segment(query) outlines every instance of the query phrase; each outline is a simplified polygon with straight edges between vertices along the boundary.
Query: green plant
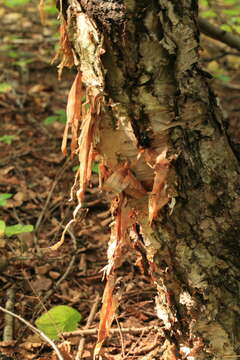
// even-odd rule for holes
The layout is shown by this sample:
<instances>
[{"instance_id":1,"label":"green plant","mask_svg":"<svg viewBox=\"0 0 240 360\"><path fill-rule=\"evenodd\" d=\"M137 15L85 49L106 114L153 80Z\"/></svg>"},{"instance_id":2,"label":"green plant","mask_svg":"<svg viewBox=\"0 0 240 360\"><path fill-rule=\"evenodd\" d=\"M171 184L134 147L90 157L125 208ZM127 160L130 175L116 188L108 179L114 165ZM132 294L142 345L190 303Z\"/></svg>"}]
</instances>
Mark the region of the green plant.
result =
<instances>
[{"instance_id":1,"label":"green plant","mask_svg":"<svg viewBox=\"0 0 240 360\"><path fill-rule=\"evenodd\" d=\"M67 119L66 118L66 114L65 110L61 109L54 111L54 115L52 115L46 118L45 119L43 122L45 125L49 125L55 122L56 121L60 122L61 123L65 124Z\"/></svg>"},{"instance_id":2,"label":"green plant","mask_svg":"<svg viewBox=\"0 0 240 360\"><path fill-rule=\"evenodd\" d=\"M12 85L8 83L4 82L0 83L0 93L7 93L12 90Z\"/></svg>"},{"instance_id":3,"label":"green plant","mask_svg":"<svg viewBox=\"0 0 240 360\"><path fill-rule=\"evenodd\" d=\"M0 2L5 4L4 5L10 8L13 8L17 6L23 6L30 2L32 0L5 0Z\"/></svg>"},{"instance_id":4,"label":"green plant","mask_svg":"<svg viewBox=\"0 0 240 360\"><path fill-rule=\"evenodd\" d=\"M99 173L98 170L98 163L94 161L92 164L92 172L93 174L97 174ZM79 168L79 165L72 167L72 171L76 172Z\"/></svg>"},{"instance_id":5,"label":"green plant","mask_svg":"<svg viewBox=\"0 0 240 360\"><path fill-rule=\"evenodd\" d=\"M44 11L51 16L57 15L58 13L58 11L54 3L53 5L53 2L49 3L49 0L44 7Z\"/></svg>"},{"instance_id":6,"label":"green plant","mask_svg":"<svg viewBox=\"0 0 240 360\"><path fill-rule=\"evenodd\" d=\"M6 204L6 200L12 197L12 194L7 193L3 193L1 194L0 195L0 206L4 206Z\"/></svg>"},{"instance_id":7,"label":"green plant","mask_svg":"<svg viewBox=\"0 0 240 360\"><path fill-rule=\"evenodd\" d=\"M78 311L71 307L64 305L60 305L54 307L47 312L40 316L35 322L37 328L43 332L51 339L58 339L58 334L63 332L72 331L76 330L78 322L81 321L82 317Z\"/></svg>"},{"instance_id":8,"label":"green plant","mask_svg":"<svg viewBox=\"0 0 240 360\"><path fill-rule=\"evenodd\" d=\"M33 59L21 59L16 61L15 62L14 60L13 65L15 65L23 69L27 67L27 65L33 62Z\"/></svg>"},{"instance_id":9,"label":"green plant","mask_svg":"<svg viewBox=\"0 0 240 360\"><path fill-rule=\"evenodd\" d=\"M13 139L15 139L15 136L13 135L2 135L4 136L0 136L0 142L10 145L8 144L11 144Z\"/></svg>"},{"instance_id":10,"label":"green plant","mask_svg":"<svg viewBox=\"0 0 240 360\"><path fill-rule=\"evenodd\" d=\"M32 225L26 225L18 224L7 226L5 222L6 221L0 220L0 237L4 235L8 237L19 234L28 232L32 232L34 228Z\"/></svg>"},{"instance_id":11,"label":"green plant","mask_svg":"<svg viewBox=\"0 0 240 360\"><path fill-rule=\"evenodd\" d=\"M223 30L229 32L233 32L240 33L240 20L239 16L240 6L239 0L225 0L220 3L212 1L204 0L199 0L200 12L200 16L208 19L212 22L218 25Z\"/></svg>"}]
</instances>

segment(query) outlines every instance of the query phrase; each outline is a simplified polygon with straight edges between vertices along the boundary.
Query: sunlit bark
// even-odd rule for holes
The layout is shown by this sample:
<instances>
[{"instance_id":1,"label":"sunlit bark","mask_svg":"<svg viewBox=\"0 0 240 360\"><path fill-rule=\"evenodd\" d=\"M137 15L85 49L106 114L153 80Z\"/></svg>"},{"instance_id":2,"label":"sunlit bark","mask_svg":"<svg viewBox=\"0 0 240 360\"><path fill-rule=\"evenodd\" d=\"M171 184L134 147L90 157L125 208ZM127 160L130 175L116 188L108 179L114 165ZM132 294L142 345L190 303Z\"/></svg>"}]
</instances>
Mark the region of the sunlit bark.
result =
<instances>
[{"instance_id":1,"label":"sunlit bark","mask_svg":"<svg viewBox=\"0 0 240 360\"><path fill-rule=\"evenodd\" d=\"M74 51L75 64L80 71L95 121L91 136L92 147L101 163L103 186L118 197L117 205L112 205L119 219L116 239L124 238L124 244L117 243L112 261L106 273L111 277L118 264L121 246L127 246L126 238L132 226L138 223L136 232L143 239L147 252L150 274L158 289L157 308L160 324L164 324L165 340L160 344L156 358L169 360L180 359L237 359L239 348L239 258L240 248L238 231L240 222L240 204L239 165L228 143L222 124L221 111L208 83L208 74L201 70L198 64L198 32L196 22L197 11L194 0L110 0L106 1L68 0L63 3L63 14L67 22L67 32ZM124 212L129 215L132 210L131 221L127 222Z\"/></svg>"}]
</instances>

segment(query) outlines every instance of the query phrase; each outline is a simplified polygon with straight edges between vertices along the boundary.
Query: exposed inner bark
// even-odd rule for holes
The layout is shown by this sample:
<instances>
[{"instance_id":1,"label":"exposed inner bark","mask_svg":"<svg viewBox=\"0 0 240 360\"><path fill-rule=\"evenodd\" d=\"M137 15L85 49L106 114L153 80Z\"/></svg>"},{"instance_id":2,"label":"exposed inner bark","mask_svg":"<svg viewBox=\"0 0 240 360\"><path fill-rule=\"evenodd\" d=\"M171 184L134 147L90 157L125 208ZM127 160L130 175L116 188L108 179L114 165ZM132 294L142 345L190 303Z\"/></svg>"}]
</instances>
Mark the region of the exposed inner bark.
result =
<instances>
[{"instance_id":1,"label":"exposed inner bark","mask_svg":"<svg viewBox=\"0 0 240 360\"><path fill-rule=\"evenodd\" d=\"M122 249L129 246L128 234L134 233L130 239L137 235L136 224L137 223L146 248L150 274L158 289L156 305L158 315L164 325L166 339L157 356L163 359L237 359L239 348L239 260L240 246L238 237L240 201L239 166L227 141L222 124L220 110L215 97L209 87L207 76L198 66L198 32L196 24L196 8L191 0L145 0L105 1L69 0L69 6L63 9L67 18L68 36L74 50L75 63L81 74L91 106L90 120L95 116L91 133L92 149L97 152L102 168L101 173L105 188L113 193L112 212L116 219L110 242L109 262L106 272L109 277L108 294L113 293L115 270L122 261ZM101 111L96 112L95 99L100 99Z\"/></svg>"}]
</instances>

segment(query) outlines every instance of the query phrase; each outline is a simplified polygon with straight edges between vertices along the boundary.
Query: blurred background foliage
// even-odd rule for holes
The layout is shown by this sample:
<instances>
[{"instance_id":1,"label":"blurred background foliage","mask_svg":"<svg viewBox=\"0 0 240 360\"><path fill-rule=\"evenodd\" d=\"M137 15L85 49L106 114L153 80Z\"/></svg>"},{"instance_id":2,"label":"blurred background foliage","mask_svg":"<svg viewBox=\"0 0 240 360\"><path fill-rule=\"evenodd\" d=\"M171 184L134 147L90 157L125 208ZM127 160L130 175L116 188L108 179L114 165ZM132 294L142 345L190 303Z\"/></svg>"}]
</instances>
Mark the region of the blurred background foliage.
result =
<instances>
[{"instance_id":1,"label":"blurred background foliage","mask_svg":"<svg viewBox=\"0 0 240 360\"><path fill-rule=\"evenodd\" d=\"M240 0L200 0L199 3L200 11L199 15L217 25L223 30L237 34L240 34Z\"/></svg>"},{"instance_id":2,"label":"blurred background foliage","mask_svg":"<svg viewBox=\"0 0 240 360\"><path fill-rule=\"evenodd\" d=\"M0 45L0 52L4 52L10 60L12 65L18 68L21 72L23 78L27 78L27 71L28 67L33 61L33 54L24 51L20 45L22 36L22 32L15 32L11 30L13 19L17 27L22 25L27 27L22 15L25 14L28 18L35 16L34 22L38 21L36 15L38 8L39 0L0 0L0 17L6 16L4 22L6 25L5 34ZM199 16L216 26L220 29L240 37L240 0L199 0ZM203 37L202 45L202 49L209 53L204 62L204 66L212 73L215 78L227 83L231 80L231 76L227 73L226 69L219 67L219 60L214 58L225 58L225 62L230 61L235 69L239 67L239 57L233 52L227 52L230 54L223 54L223 48L216 49L214 42L205 41ZM44 0L44 11L46 15L46 21L39 36L43 35L52 46L52 56L57 51L58 45L58 20L57 18L58 12L55 5L55 0ZM12 90L12 86L6 82L0 82L0 92L7 92ZM9 30L8 24L11 25ZM35 38L38 36L35 33ZM48 60L50 62L52 57Z\"/></svg>"},{"instance_id":3,"label":"blurred background foliage","mask_svg":"<svg viewBox=\"0 0 240 360\"><path fill-rule=\"evenodd\" d=\"M0 94L9 93L13 94L19 84L28 84L34 69L39 68L39 62L46 64L49 68L50 76L56 76L56 64L51 65L51 61L58 49L59 27L58 12L55 5L55 0L44 0L44 11L46 15L46 20L44 25L41 24L39 10L38 12L39 0L0 0L0 12L1 20L4 24L4 29L0 30L2 34L2 39L0 43L0 56L4 67L11 66L19 75L18 84L7 75L0 75ZM238 50L232 48L221 42L201 34L201 58L203 68L210 73L216 81L231 87L236 87L239 79L240 65L240 54ZM222 31L233 35L240 38L240 0L199 0L199 16ZM41 120L44 126L57 122L65 122L66 118L64 112L65 106L56 105L53 110L49 113L42 116ZM65 73L69 74L69 70L65 70ZM73 68L70 72L75 72Z\"/></svg>"}]
</instances>

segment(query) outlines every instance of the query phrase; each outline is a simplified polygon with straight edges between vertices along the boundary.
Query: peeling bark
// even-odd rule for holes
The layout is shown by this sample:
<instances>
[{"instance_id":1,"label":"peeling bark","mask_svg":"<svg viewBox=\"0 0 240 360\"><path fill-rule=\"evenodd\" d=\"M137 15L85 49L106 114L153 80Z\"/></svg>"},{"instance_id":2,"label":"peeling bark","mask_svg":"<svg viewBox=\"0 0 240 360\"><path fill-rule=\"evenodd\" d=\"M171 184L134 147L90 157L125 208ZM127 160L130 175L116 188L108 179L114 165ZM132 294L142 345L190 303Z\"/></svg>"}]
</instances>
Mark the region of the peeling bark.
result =
<instances>
[{"instance_id":1,"label":"peeling bark","mask_svg":"<svg viewBox=\"0 0 240 360\"><path fill-rule=\"evenodd\" d=\"M116 219L111 238L107 273L112 281L114 272L122 260L122 248L130 246L129 233L134 232L143 239L146 248L150 274L158 290L156 301L157 313L165 328L166 343L159 347L159 358L169 360L177 359L200 360L229 358L236 360L239 353L239 258L240 246L238 237L240 201L239 165L228 143L222 123L221 111L208 83L209 75L198 66L198 41L199 35L196 23L197 10L193 0L101 0L69 0L63 2L63 14L67 22L68 36L73 48L75 64L82 75L82 81L91 100L98 98L98 112L93 106L89 113L94 125L91 135L92 148L98 155L101 170L100 175L104 187L113 194L112 212Z\"/></svg>"}]
</instances>

